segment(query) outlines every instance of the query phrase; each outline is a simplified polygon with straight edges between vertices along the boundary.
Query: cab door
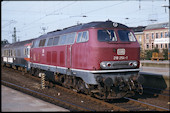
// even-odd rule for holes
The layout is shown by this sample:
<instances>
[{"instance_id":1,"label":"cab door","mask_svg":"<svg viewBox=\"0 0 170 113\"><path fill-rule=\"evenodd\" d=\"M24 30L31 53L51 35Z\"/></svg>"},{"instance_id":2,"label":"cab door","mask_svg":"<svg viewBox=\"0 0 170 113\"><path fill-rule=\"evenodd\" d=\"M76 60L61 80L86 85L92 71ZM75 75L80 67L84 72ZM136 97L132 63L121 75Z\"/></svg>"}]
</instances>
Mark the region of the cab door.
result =
<instances>
[{"instance_id":1,"label":"cab door","mask_svg":"<svg viewBox=\"0 0 170 113\"><path fill-rule=\"evenodd\" d=\"M72 66L72 56L71 52L72 48L72 45L66 45L66 66L67 68L71 68Z\"/></svg>"},{"instance_id":2,"label":"cab door","mask_svg":"<svg viewBox=\"0 0 170 113\"><path fill-rule=\"evenodd\" d=\"M71 34L67 34L67 39L66 37L67 41L66 39L67 43L66 48L66 58L65 56L66 60L65 59L66 62L66 66L67 68L71 68L72 66L72 47L74 44L76 36L76 33L69 33Z\"/></svg>"}]
</instances>

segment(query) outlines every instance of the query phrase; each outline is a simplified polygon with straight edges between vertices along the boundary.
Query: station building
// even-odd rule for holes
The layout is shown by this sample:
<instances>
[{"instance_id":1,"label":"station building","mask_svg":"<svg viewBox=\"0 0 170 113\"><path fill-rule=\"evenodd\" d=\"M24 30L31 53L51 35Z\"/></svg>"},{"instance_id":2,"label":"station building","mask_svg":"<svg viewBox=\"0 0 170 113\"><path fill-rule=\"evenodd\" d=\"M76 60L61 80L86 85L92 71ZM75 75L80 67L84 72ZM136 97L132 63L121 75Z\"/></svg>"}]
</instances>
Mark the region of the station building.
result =
<instances>
[{"instance_id":1,"label":"station building","mask_svg":"<svg viewBox=\"0 0 170 113\"><path fill-rule=\"evenodd\" d=\"M144 50L151 50L155 48L158 48L161 53L163 49L167 49L169 48L170 38L168 36L168 26L169 26L168 22L164 22L164 23L153 24L146 26L146 27L143 32L143 37L144 37L143 41L144 41L143 43L145 44L142 45Z\"/></svg>"},{"instance_id":2,"label":"station building","mask_svg":"<svg viewBox=\"0 0 170 113\"><path fill-rule=\"evenodd\" d=\"M146 26L140 26L132 28L137 39L139 44L140 44L141 51L142 50L144 50L144 32L143 32Z\"/></svg>"}]
</instances>

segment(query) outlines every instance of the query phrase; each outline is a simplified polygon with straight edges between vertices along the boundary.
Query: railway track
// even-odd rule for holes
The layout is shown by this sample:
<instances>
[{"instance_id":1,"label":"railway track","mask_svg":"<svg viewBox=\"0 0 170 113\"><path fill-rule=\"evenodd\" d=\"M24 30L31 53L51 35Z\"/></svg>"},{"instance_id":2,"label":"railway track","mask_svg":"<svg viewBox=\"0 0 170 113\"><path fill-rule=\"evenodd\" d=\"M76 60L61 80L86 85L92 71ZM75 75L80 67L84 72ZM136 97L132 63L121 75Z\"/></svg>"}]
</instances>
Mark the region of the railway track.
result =
<instances>
[{"instance_id":1,"label":"railway track","mask_svg":"<svg viewBox=\"0 0 170 113\"><path fill-rule=\"evenodd\" d=\"M46 86L46 88L44 89L40 89L40 86L38 90L36 89L38 88L27 88L28 86L27 84L23 85L23 83L21 86L9 82L13 80L7 81L3 80L3 77L1 83L9 87L19 90L23 92L34 96L49 102L66 108L71 110L72 111L168 111L168 109L163 108L149 104L148 104L141 102L135 102L135 100L133 99L128 98L124 98L124 102L120 102L121 100L118 102L117 103L112 101L112 102L106 101L105 103L105 101L90 97L90 96L78 93L69 89L65 88L55 84L50 83L47 81L45 82ZM30 74L24 74L25 77L38 82L40 83L41 79L33 76L28 75ZM21 76L21 72L18 73L14 72L18 75L16 76ZM8 71L9 73L9 70L15 71L17 70L13 70L8 68L7 72ZM64 92L67 95L65 96L64 97ZM50 86L52 88L47 88ZM3 72L2 75L3 76ZM63 99L62 97L63 95Z\"/></svg>"},{"instance_id":2,"label":"railway track","mask_svg":"<svg viewBox=\"0 0 170 113\"><path fill-rule=\"evenodd\" d=\"M60 103L60 105L64 106L68 106L72 109L84 111L94 111L93 109L89 109L75 104L71 103L61 99L50 96L43 93L38 92L30 89L28 88L23 87L9 82L1 80L2 84L9 87L23 92L28 94L39 98L49 102L54 103L52 104Z\"/></svg>"}]
</instances>

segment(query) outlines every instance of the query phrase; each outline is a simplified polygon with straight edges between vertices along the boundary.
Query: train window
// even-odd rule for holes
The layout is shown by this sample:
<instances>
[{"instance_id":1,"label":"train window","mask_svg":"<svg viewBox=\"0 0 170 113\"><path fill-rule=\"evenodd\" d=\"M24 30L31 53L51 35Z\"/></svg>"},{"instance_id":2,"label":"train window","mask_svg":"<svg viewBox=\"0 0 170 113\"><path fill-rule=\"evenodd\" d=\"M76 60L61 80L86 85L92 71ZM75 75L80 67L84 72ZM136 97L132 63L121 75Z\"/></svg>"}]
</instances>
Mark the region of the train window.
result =
<instances>
[{"instance_id":1,"label":"train window","mask_svg":"<svg viewBox=\"0 0 170 113\"><path fill-rule=\"evenodd\" d=\"M66 37L66 35L62 35L61 37L60 35L59 41L59 45L61 45L65 44L66 40L67 35Z\"/></svg>"},{"instance_id":2,"label":"train window","mask_svg":"<svg viewBox=\"0 0 170 113\"><path fill-rule=\"evenodd\" d=\"M131 42L135 42L136 41L135 37L131 31L128 35L129 39Z\"/></svg>"},{"instance_id":3,"label":"train window","mask_svg":"<svg viewBox=\"0 0 170 113\"><path fill-rule=\"evenodd\" d=\"M83 32L81 42L85 42L88 41L88 32Z\"/></svg>"},{"instance_id":4,"label":"train window","mask_svg":"<svg viewBox=\"0 0 170 113\"><path fill-rule=\"evenodd\" d=\"M54 45L53 44L53 38L50 38L48 41L47 47L48 46Z\"/></svg>"},{"instance_id":5,"label":"train window","mask_svg":"<svg viewBox=\"0 0 170 113\"><path fill-rule=\"evenodd\" d=\"M85 32L79 32L78 35L76 43L77 41L77 43L82 42L87 42L89 39L88 35L88 31L83 31Z\"/></svg>"},{"instance_id":6,"label":"train window","mask_svg":"<svg viewBox=\"0 0 170 113\"><path fill-rule=\"evenodd\" d=\"M5 56L8 56L8 53L6 49L5 52Z\"/></svg>"},{"instance_id":7,"label":"train window","mask_svg":"<svg viewBox=\"0 0 170 113\"><path fill-rule=\"evenodd\" d=\"M117 41L117 38L115 32L112 30L98 30L98 40L101 41L109 42L112 41Z\"/></svg>"},{"instance_id":8,"label":"train window","mask_svg":"<svg viewBox=\"0 0 170 113\"><path fill-rule=\"evenodd\" d=\"M17 49L17 56L21 56L21 52L20 49Z\"/></svg>"},{"instance_id":9,"label":"train window","mask_svg":"<svg viewBox=\"0 0 170 113\"><path fill-rule=\"evenodd\" d=\"M11 48L11 52L10 56L13 56L13 52Z\"/></svg>"},{"instance_id":10,"label":"train window","mask_svg":"<svg viewBox=\"0 0 170 113\"><path fill-rule=\"evenodd\" d=\"M132 42L135 42L136 41L135 37L131 31L125 30L118 30L119 37L121 41L126 42L130 42L128 41Z\"/></svg>"},{"instance_id":11,"label":"train window","mask_svg":"<svg viewBox=\"0 0 170 113\"><path fill-rule=\"evenodd\" d=\"M16 56L16 50L14 50L14 52L13 56Z\"/></svg>"},{"instance_id":12,"label":"train window","mask_svg":"<svg viewBox=\"0 0 170 113\"><path fill-rule=\"evenodd\" d=\"M43 47L45 44L46 39L42 39L41 41L40 39L39 46L39 47Z\"/></svg>"},{"instance_id":13,"label":"train window","mask_svg":"<svg viewBox=\"0 0 170 113\"><path fill-rule=\"evenodd\" d=\"M29 50L30 49L26 48L24 50L24 55L29 55Z\"/></svg>"},{"instance_id":14,"label":"train window","mask_svg":"<svg viewBox=\"0 0 170 113\"><path fill-rule=\"evenodd\" d=\"M5 50L5 56L8 56L8 50Z\"/></svg>"},{"instance_id":15,"label":"train window","mask_svg":"<svg viewBox=\"0 0 170 113\"><path fill-rule=\"evenodd\" d=\"M9 50L7 50L7 56L9 56Z\"/></svg>"},{"instance_id":16,"label":"train window","mask_svg":"<svg viewBox=\"0 0 170 113\"><path fill-rule=\"evenodd\" d=\"M69 34L67 35L66 44L73 44L75 39L76 34L74 33Z\"/></svg>"},{"instance_id":17,"label":"train window","mask_svg":"<svg viewBox=\"0 0 170 113\"><path fill-rule=\"evenodd\" d=\"M30 48L27 48L27 55L30 55Z\"/></svg>"},{"instance_id":18,"label":"train window","mask_svg":"<svg viewBox=\"0 0 170 113\"><path fill-rule=\"evenodd\" d=\"M37 48L35 47L39 47L39 40L35 40L37 41L34 41L32 47Z\"/></svg>"},{"instance_id":19,"label":"train window","mask_svg":"<svg viewBox=\"0 0 170 113\"><path fill-rule=\"evenodd\" d=\"M5 49L4 52L4 56L7 56L6 51Z\"/></svg>"},{"instance_id":20,"label":"train window","mask_svg":"<svg viewBox=\"0 0 170 113\"><path fill-rule=\"evenodd\" d=\"M75 42L80 42L81 40L82 32L79 32L78 34L77 41Z\"/></svg>"},{"instance_id":21,"label":"train window","mask_svg":"<svg viewBox=\"0 0 170 113\"><path fill-rule=\"evenodd\" d=\"M2 56L5 56L5 50L2 51Z\"/></svg>"},{"instance_id":22,"label":"train window","mask_svg":"<svg viewBox=\"0 0 170 113\"><path fill-rule=\"evenodd\" d=\"M26 55L26 47L24 50L24 55Z\"/></svg>"},{"instance_id":23,"label":"train window","mask_svg":"<svg viewBox=\"0 0 170 113\"><path fill-rule=\"evenodd\" d=\"M53 45L58 45L59 40L59 36L58 36L54 38Z\"/></svg>"}]
</instances>

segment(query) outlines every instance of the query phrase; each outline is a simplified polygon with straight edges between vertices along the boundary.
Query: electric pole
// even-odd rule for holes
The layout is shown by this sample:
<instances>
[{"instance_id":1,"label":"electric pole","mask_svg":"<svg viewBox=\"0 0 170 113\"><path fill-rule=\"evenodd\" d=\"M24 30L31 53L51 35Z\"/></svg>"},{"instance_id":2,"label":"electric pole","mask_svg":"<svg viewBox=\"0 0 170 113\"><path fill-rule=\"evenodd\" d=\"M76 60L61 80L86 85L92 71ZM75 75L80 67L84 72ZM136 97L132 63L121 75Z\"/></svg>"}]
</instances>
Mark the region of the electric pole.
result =
<instances>
[{"instance_id":1,"label":"electric pole","mask_svg":"<svg viewBox=\"0 0 170 113\"><path fill-rule=\"evenodd\" d=\"M17 41L16 36L16 28L14 26L14 34L12 34L13 39L12 37L12 43L15 43Z\"/></svg>"},{"instance_id":2,"label":"electric pole","mask_svg":"<svg viewBox=\"0 0 170 113\"><path fill-rule=\"evenodd\" d=\"M164 5L161 7L165 7L165 13L166 11L166 7L169 8L169 34L168 32L169 36L169 41L170 39L170 0L169 1L169 5ZM170 44L169 45L170 47Z\"/></svg>"}]
</instances>

